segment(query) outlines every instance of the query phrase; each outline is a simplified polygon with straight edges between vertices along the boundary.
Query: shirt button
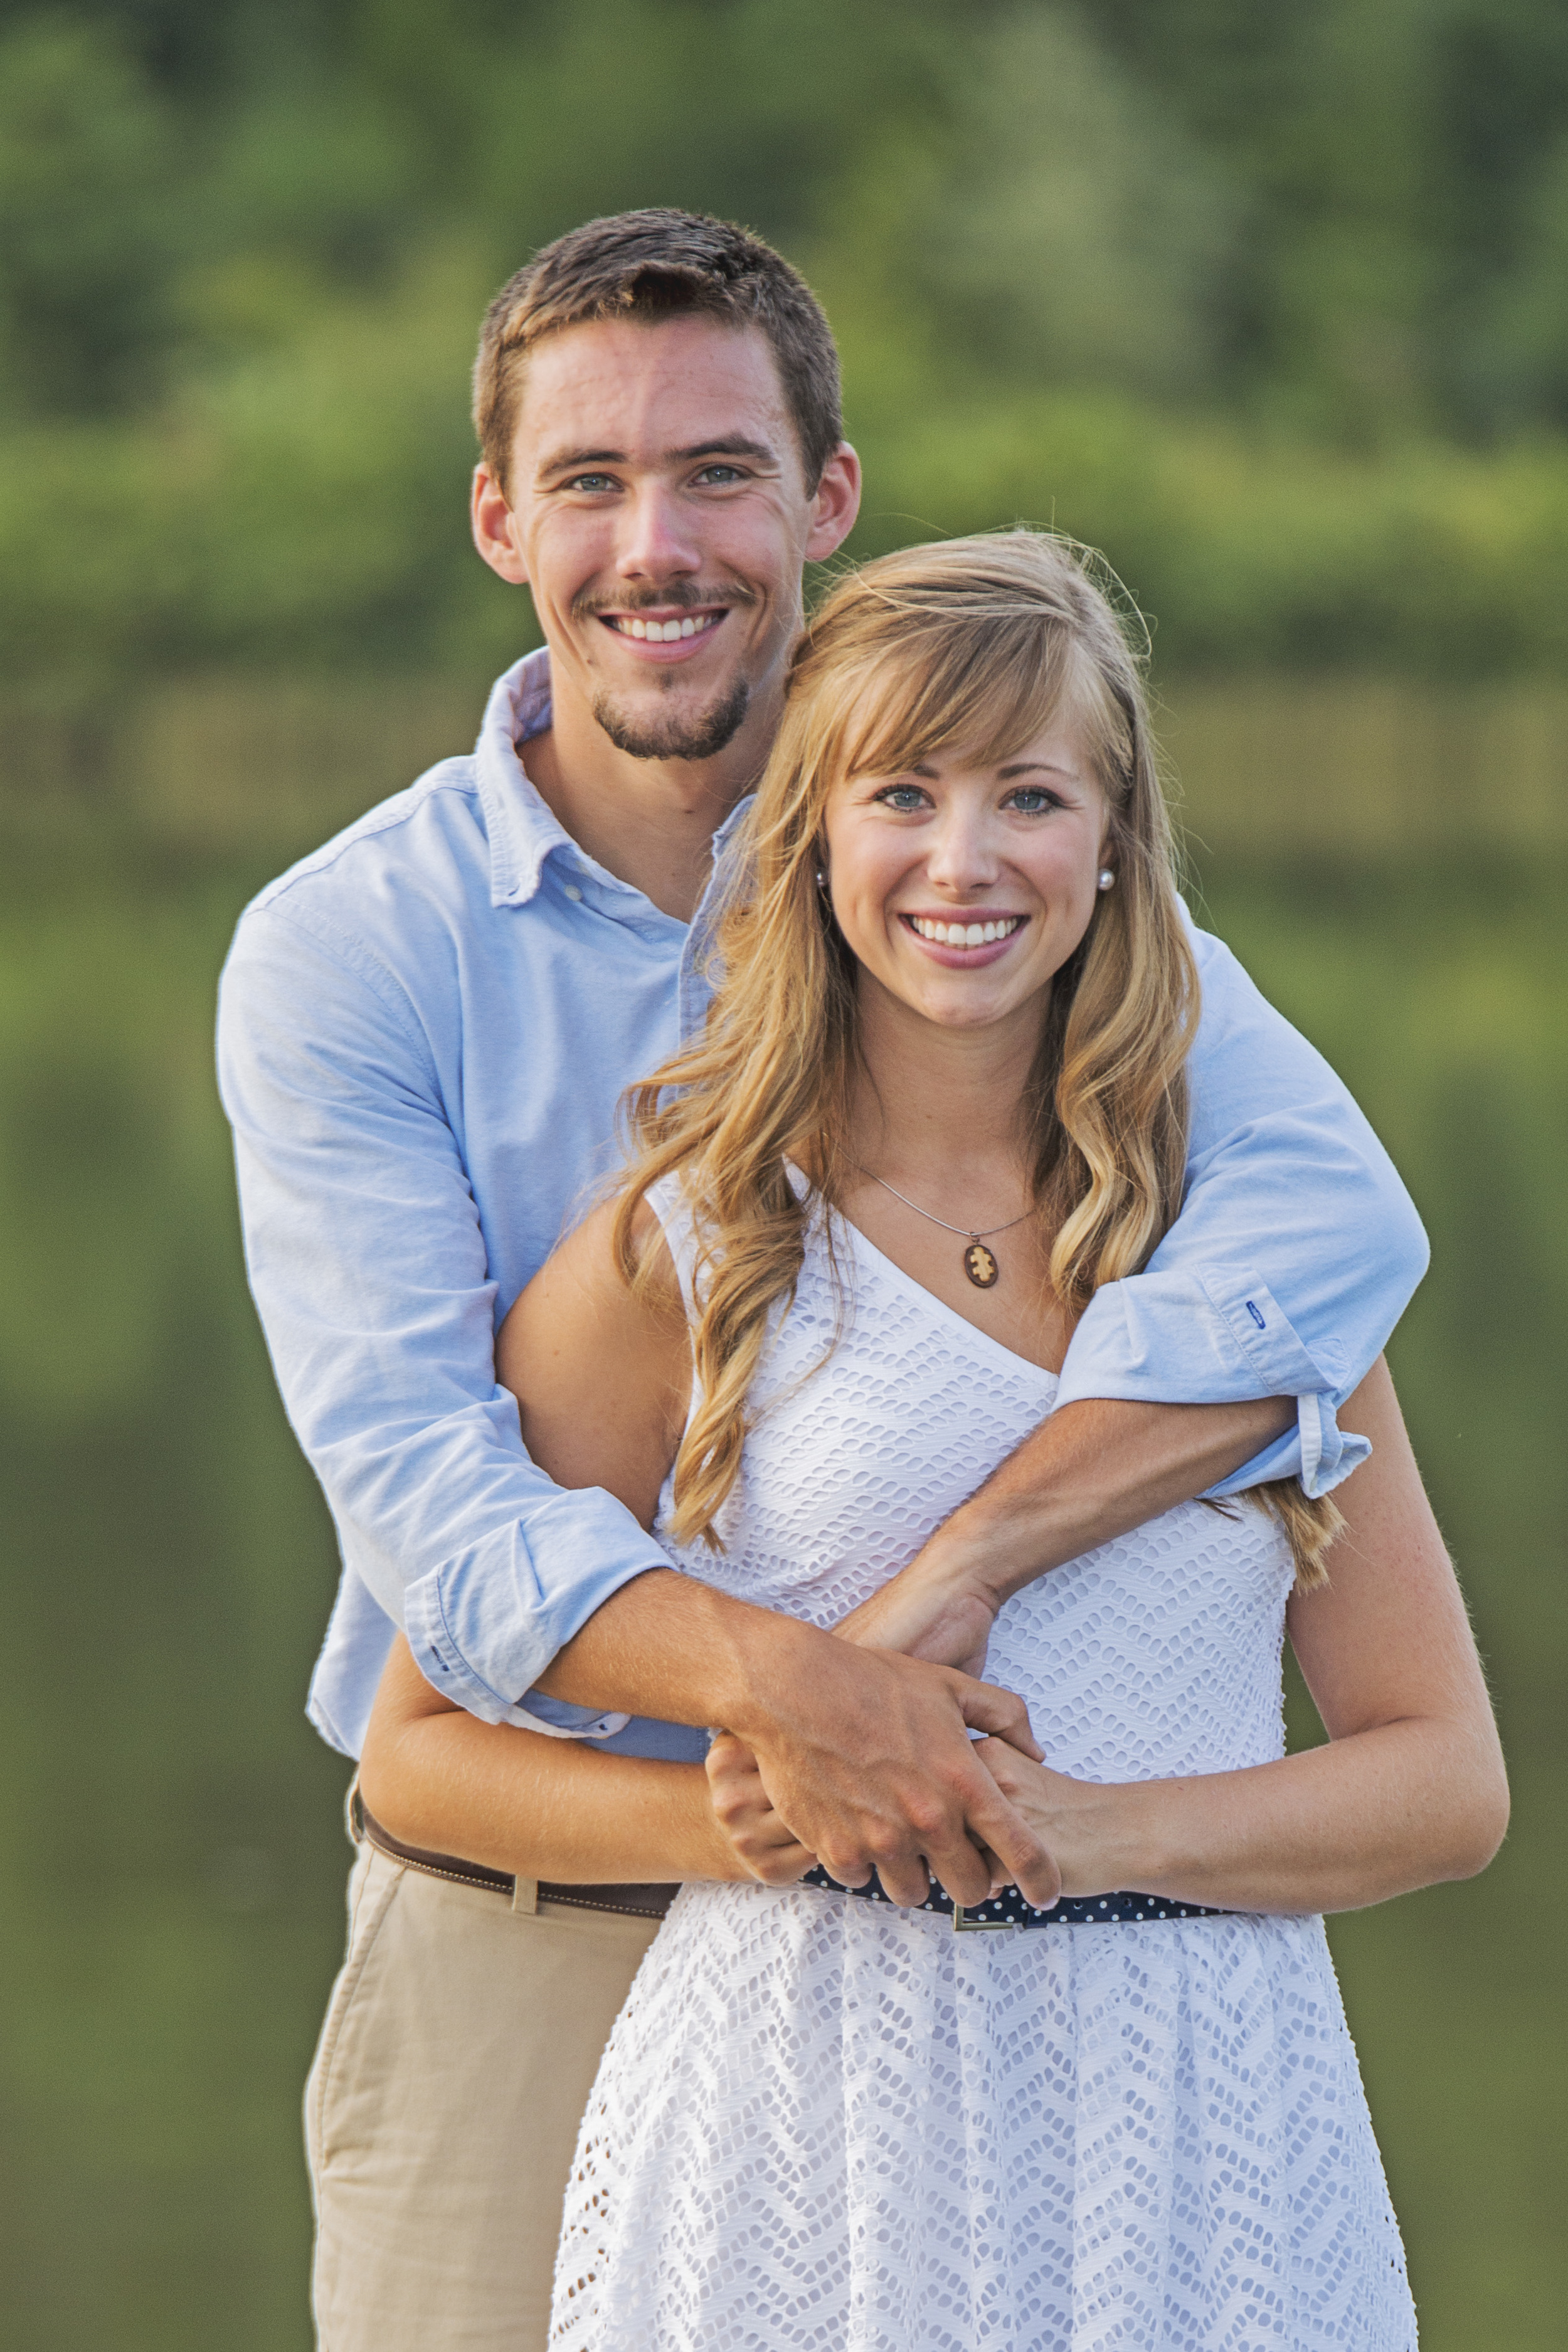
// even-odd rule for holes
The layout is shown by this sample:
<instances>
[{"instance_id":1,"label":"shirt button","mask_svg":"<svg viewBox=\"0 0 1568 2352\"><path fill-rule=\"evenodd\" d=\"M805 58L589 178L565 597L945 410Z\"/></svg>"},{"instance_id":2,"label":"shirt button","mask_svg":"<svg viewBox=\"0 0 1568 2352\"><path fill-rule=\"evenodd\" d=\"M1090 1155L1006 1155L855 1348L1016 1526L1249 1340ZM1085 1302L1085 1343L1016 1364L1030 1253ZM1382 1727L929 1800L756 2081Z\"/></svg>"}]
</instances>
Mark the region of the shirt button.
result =
<instances>
[{"instance_id":1,"label":"shirt button","mask_svg":"<svg viewBox=\"0 0 1568 2352\"><path fill-rule=\"evenodd\" d=\"M580 902L583 897L583 893L580 887L574 884L567 883L563 887L566 898L574 902Z\"/></svg>"}]
</instances>

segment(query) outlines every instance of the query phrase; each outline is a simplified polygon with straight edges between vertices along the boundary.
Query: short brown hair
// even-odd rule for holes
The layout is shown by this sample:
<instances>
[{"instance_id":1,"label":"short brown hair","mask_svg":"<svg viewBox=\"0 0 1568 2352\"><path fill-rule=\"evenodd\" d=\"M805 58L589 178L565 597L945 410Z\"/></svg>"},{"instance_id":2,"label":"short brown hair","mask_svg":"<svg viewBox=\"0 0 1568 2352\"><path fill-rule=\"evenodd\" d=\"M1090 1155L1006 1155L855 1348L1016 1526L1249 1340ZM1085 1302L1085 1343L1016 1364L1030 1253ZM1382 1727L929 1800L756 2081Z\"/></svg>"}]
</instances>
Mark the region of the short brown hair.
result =
<instances>
[{"instance_id":1,"label":"short brown hair","mask_svg":"<svg viewBox=\"0 0 1568 2352\"><path fill-rule=\"evenodd\" d=\"M758 327L773 349L800 446L807 485L813 491L842 436L838 359L831 330L818 301L798 273L771 247L732 223L669 208L647 208L595 219L544 246L497 294L485 314L473 376L473 418L485 462L505 491L527 352L546 336L579 323L618 319L651 323L682 312L702 312L735 328Z\"/></svg>"}]
</instances>

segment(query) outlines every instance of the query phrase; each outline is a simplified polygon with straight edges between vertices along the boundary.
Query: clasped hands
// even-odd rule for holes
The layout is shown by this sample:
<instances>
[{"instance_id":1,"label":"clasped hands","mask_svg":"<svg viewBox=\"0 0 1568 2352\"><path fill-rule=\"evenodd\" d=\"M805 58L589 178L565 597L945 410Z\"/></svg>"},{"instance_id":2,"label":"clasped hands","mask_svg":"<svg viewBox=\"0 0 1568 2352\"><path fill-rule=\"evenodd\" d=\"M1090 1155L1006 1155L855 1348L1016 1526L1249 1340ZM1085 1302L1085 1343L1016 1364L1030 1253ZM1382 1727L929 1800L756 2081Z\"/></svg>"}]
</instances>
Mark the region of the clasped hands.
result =
<instances>
[{"instance_id":1,"label":"clasped hands","mask_svg":"<svg viewBox=\"0 0 1568 2352\"><path fill-rule=\"evenodd\" d=\"M973 1906L1004 1885L1016 1884L1029 1902L1046 1908L1062 1894L1100 1893L1126 1881L1115 1874L1115 1792L1046 1767L1022 1699L976 1678L996 1605L970 1581L904 1571L816 1647L809 1679L779 1697L774 1723L747 1737L718 1733L706 1764L712 1812L738 1871L771 1885L790 1884L818 1861L841 1885L864 1885L874 1867L889 1898L906 1906L924 1903L933 1875L953 1900Z\"/></svg>"}]
</instances>

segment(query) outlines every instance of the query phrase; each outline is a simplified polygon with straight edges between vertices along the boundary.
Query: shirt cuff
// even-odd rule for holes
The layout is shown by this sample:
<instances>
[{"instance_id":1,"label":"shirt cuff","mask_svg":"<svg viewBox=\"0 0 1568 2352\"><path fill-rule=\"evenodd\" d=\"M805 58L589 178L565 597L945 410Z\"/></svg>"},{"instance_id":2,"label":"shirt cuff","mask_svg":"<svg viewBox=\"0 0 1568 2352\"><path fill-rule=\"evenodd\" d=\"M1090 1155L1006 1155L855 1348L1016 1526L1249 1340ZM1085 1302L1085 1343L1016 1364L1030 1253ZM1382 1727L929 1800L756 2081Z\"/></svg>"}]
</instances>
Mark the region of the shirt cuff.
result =
<instances>
[{"instance_id":1,"label":"shirt cuff","mask_svg":"<svg viewBox=\"0 0 1568 2352\"><path fill-rule=\"evenodd\" d=\"M1331 1340L1308 1348L1264 1283L1251 1269L1205 1265L1190 1274L1153 1272L1105 1286L1095 1294L1068 1347L1056 1406L1094 1398L1160 1403L1224 1403L1269 1396L1292 1396L1299 1405L1296 1425L1210 1492L1216 1498L1276 1478L1297 1476L1309 1497L1325 1494L1371 1453L1366 1440L1340 1432L1335 1415L1346 1391L1347 1368L1342 1350Z\"/></svg>"},{"instance_id":2,"label":"shirt cuff","mask_svg":"<svg viewBox=\"0 0 1568 2352\"><path fill-rule=\"evenodd\" d=\"M1298 1398L1298 1421L1260 1454L1205 1492L1208 1499L1217 1500L1276 1480L1297 1478L1309 1499L1329 1494L1372 1454L1371 1443L1364 1436L1341 1431L1331 1399L1310 1395Z\"/></svg>"},{"instance_id":3,"label":"shirt cuff","mask_svg":"<svg viewBox=\"0 0 1568 2352\"><path fill-rule=\"evenodd\" d=\"M510 1709L505 1720L554 1738L585 1740L610 1738L625 1729L633 1718L627 1714L612 1711L599 1712L562 1700L536 1689L525 1693L523 1700Z\"/></svg>"},{"instance_id":4,"label":"shirt cuff","mask_svg":"<svg viewBox=\"0 0 1568 2352\"><path fill-rule=\"evenodd\" d=\"M405 1630L416 1664L434 1687L483 1721L510 1723L560 1738L610 1737L631 1719L616 1712L562 1708L569 1720L553 1720L558 1706L532 1689L555 1656L612 1594L639 1574L672 1566L661 1549L616 1498L600 1489L558 1491L521 1520L495 1529L405 1589Z\"/></svg>"}]
</instances>

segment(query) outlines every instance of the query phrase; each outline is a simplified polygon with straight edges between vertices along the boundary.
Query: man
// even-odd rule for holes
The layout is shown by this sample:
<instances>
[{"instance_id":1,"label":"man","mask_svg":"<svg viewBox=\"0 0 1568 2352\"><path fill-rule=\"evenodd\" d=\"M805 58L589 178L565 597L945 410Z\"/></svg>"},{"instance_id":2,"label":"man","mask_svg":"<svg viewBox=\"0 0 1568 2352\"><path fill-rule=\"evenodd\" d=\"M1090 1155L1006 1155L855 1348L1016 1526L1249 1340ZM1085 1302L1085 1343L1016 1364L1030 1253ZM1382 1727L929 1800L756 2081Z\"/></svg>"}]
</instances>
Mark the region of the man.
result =
<instances>
[{"instance_id":1,"label":"man","mask_svg":"<svg viewBox=\"0 0 1568 2352\"><path fill-rule=\"evenodd\" d=\"M918 1900L930 1867L967 1900L984 1891L983 1841L1044 1901L1054 1867L973 1757L968 1727L1018 1728L1010 1701L939 1660L983 1654L984 1628L1005 1590L1195 1492L1293 1474L1321 1493L1357 1458L1333 1412L1376 1356L1425 1264L1421 1230L1377 1142L1325 1066L1261 1002L1217 943L1198 941L1205 982L1188 1206L1145 1273L1097 1297L1068 1353L1058 1413L928 1548L943 1597L931 1622L899 1633L924 1659L856 1647L683 1580L611 1497L556 1490L526 1459L512 1400L494 1385L492 1334L608 1155L617 1095L702 1014L702 960L733 814L766 761L801 609L802 568L841 544L858 506L858 461L841 436L835 347L815 298L778 256L729 225L654 211L590 224L545 249L491 305L477 363L473 536L492 570L531 591L547 646L497 682L474 757L447 761L270 887L243 918L223 985L219 1066L237 1146L251 1277L290 1415L334 1509L345 1572L310 1697L317 1727L353 1755L396 1624L434 1686L481 1717L664 1755L701 1753L700 1724L721 1723L748 1740L778 1812L838 1878ZM319 2221L314 2302L325 2350L542 2344L562 2185L603 2038L656 1924L637 1890L538 1889L438 1856L414 1867L366 1843L351 1881L351 1940L312 2074L307 2120Z\"/></svg>"}]
</instances>

